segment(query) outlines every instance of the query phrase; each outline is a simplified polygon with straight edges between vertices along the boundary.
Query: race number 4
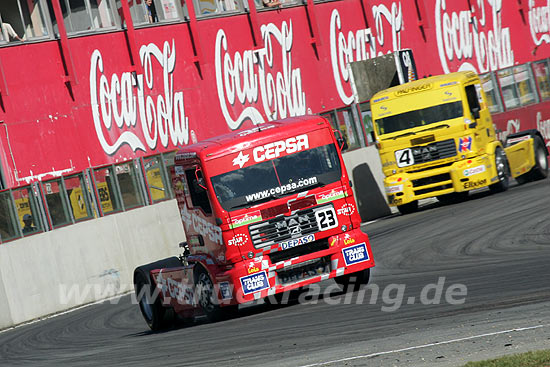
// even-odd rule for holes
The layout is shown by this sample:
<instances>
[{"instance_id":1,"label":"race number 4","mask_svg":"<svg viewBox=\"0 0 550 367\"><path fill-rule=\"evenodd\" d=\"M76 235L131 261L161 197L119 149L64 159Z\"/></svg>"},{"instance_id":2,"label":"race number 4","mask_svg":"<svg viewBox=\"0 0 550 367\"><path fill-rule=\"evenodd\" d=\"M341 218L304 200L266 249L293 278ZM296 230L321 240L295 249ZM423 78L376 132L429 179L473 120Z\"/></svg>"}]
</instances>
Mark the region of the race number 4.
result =
<instances>
[{"instance_id":1,"label":"race number 4","mask_svg":"<svg viewBox=\"0 0 550 367\"><path fill-rule=\"evenodd\" d=\"M399 167L404 167L409 166L414 164L414 157L410 148L406 148L408 149L399 150L395 151L395 156L398 168Z\"/></svg>"},{"instance_id":2,"label":"race number 4","mask_svg":"<svg viewBox=\"0 0 550 367\"><path fill-rule=\"evenodd\" d=\"M315 212L315 217L320 231L323 231L337 227L338 224L336 214L334 209L331 205L327 207L322 209Z\"/></svg>"}]
</instances>

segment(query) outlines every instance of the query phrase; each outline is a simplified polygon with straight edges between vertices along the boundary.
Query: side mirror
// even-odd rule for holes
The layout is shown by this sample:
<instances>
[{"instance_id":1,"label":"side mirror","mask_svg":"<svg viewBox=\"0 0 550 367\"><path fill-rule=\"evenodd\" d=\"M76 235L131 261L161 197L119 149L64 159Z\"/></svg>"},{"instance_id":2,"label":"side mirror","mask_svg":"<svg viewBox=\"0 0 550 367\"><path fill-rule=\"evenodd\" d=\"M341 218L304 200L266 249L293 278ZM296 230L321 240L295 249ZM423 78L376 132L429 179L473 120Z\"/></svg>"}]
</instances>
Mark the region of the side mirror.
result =
<instances>
[{"instance_id":1,"label":"side mirror","mask_svg":"<svg viewBox=\"0 0 550 367\"><path fill-rule=\"evenodd\" d=\"M479 107L475 107L471 109L472 116L476 119L479 119L480 117L480 109Z\"/></svg>"},{"instance_id":2,"label":"side mirror","mask_svg":"<svg viewBox=\"0 0 550 367\"><path fill-rule=\"evenodd\" d=\"M346 140L342 135L341 131L339 130L333 130L334 134L337 135L336 139L338 146L338 147L342 152L348 149L349 148Z\"/></svg>"},{"instance_id":3,"label":"side mirror","mask_svg":"<svg viewBox=\"0 0 550 367\"><path fill-rule=\"evenodd\" d=\"M202 171L200 167L197 167L195 170L195 175L196 181L193 183L195 184L199 187L203 189L203 190L207 190L207 188L205 185L205 181L203 177L202 176ZM200 178L199 176L199 172L201 173Z\"/></svg>"},{"instance_id":4,"label":"side mirror","mask_svg":"<svg viewBox=\"0 0 550 367\"><path fill-rule=\"evenodd\" d=\"M370 131L369 134L368 134L373 143L373 145L376 141L376 139L374 131Z\"/></svg>"},{"instance_id":5,"label":"side mirror","mask_svg":"<svg viewBox=\"0 0 550 367\"><path fill-rule=\"evenodd\" d=\"M340 137L337 138L338 145L339 147L342 152L348 149L349 148L347 142L344 138L340 136Z\"/></svg>"}]
</instances>

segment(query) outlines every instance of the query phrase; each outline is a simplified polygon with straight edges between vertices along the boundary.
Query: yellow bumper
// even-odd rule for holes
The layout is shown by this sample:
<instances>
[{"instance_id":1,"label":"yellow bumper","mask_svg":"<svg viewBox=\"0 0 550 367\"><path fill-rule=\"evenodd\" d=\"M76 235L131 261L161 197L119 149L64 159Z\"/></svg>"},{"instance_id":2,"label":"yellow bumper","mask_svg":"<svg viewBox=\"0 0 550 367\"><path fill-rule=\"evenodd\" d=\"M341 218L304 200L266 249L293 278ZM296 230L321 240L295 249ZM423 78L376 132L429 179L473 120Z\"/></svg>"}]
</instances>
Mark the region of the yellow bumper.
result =
<instances>
[{"instance_id":1,"label":"yellow bumper","mask_svg":"<svg viewBox=\"0 0 550 367\"><path fill-rule=\"evenodd\" d=\"M463 192L488 186L496 182L498 178L494 161L494 155L486 155L488 154L474 158L466 159L443 166L436 166L433 168L427 168L417 172L400 173L386 177L384 181L388 202L393 206L402 205L417 200L424 199L457 192Z\"/></svg>"}]
</instances>

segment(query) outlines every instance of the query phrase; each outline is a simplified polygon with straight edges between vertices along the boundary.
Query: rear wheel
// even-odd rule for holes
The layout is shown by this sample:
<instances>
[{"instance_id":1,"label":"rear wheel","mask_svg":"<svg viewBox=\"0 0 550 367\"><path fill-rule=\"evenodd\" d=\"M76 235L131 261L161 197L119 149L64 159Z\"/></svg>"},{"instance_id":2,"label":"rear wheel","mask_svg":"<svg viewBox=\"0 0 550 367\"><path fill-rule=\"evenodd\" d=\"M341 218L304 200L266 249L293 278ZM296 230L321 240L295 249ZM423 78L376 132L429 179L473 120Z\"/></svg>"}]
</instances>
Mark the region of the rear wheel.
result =
<instances>
[{"instance_id":1,"label":"rear wheel","mask_svg":"<svg viewBox=\"0 0 550 367\"><path fill-rule=\"evenodd\" d=\"M548 177L548 172L549 168L547 150L543 140L537 135L534 142L535 158L535 165L532 170L532 176L533 180L537 180L544 179Z\"/></svg>"},{"instance_id":2,"label":"rear wheel","mask_svg":"<svg viewBox=\"0 0 550 367\"><path fill-rule=\"evenodd\" d=\"M361 271L353 273L346 274L341 276L338 276L334 278L337 284L341 287L344 292L353 292L360 289L361 285L367 285L370 279L370 267Z\"/></svg>"},{"instance_id":3,"label":"rear wheel","mask_svg":"<svg viewBox=\"0 0 550 367\"><path fill-rule=\"evenodd\" d=\"M156 331L162 329L165 325L165 318L166 308L162 306L160 298L155 286L152 282L150 276L146 270L137 268L134 277L135 289L141 312L147 324L151 330Z\"/></svg>"},{"instance_id":4,"label":"rear wheel","mask_svg":"<svg viewBox=\"0 0 550 367\"><path fill-rule=\"evenodd\" d=\"M537 180L544 179L548 176L548 172L549 168L548 163L547 151L543 141L540 137L536 136L534 138L534 158L535 164L533 168L528 172L520 176L516 177L516 181L521 185L531 181Z\"/></svg>"},{"instance_id":5,"label":"rear wheel","mask_svg":"<svg viewBox=\"0 0 550 367\"><path fill-rule=\"evenodd\" d=\"M506 156L503 150L499 146L495 151L495 165L497 172L498 182L489 186L490 190L494 193L503 192L507 190L509 186L509 168Z\"/></svg>"},{"instance_id":6,"label":"rear wheel","mask_svg":"<svg viewBox=\"0 0 550 367\"><path fill-rule=\"evenodd\" d=\"M399 211L402 215L410 214L416 212L418 209L418 201L416 200L409 203L402 205L398 205L397 207Z\"/></svg>"}]
</instances>

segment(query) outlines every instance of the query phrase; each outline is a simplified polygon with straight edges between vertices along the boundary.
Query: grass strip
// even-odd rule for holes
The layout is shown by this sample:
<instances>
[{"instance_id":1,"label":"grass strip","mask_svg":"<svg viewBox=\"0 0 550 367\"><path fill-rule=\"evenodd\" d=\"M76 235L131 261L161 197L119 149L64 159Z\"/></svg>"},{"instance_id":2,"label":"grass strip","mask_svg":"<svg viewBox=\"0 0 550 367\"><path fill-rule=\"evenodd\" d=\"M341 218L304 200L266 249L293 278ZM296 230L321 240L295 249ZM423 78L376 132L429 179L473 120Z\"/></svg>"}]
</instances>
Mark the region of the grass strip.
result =
<instances>
[{"instance_id":1,"label":"grass strip","mask_svg":"<svg viewBox=\"0 0 550 367\"><path fill-rule=\"evenodd\" d=\"M490 360L475 362L470 362L463 366L466 367L550 367L550 350L544 350L540 351L530 352L512 355Z\"/></svg>"}]
</instances>

